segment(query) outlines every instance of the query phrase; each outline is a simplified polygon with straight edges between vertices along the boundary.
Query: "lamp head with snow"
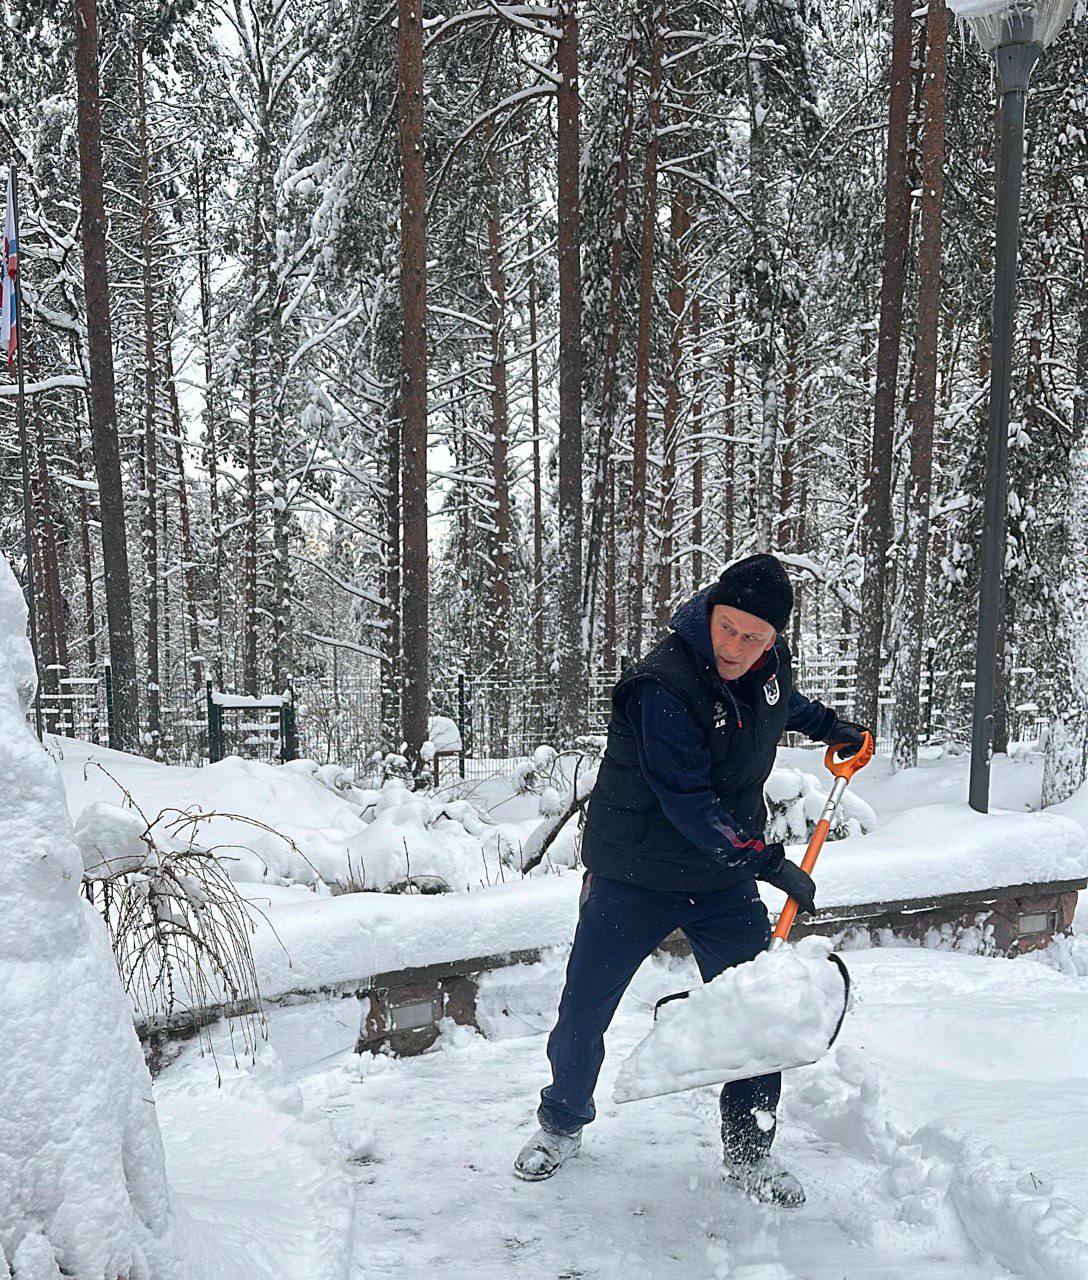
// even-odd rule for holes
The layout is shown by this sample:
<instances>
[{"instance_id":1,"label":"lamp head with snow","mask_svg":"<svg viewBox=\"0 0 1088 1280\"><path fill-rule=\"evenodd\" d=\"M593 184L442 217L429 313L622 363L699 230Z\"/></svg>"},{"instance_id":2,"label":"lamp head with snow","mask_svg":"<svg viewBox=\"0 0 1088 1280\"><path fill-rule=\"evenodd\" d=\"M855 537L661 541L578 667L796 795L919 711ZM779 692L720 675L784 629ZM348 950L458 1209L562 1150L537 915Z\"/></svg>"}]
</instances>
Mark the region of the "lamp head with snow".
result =
<instances>
[{"instance_id":1,"label":"lamp head with snow","mask_svg":"<svg viewBox=\"0 0 1088 1280\"><path fill-rule=\"evenodd\" d=\"M949 0L949 10L966 22L985 51L992 53L1011 45L1034 45L1041 51L1049 47L1067 20L1074 6L1074 0L955 0L954 0Z\"/></svg>"}]
</instances>

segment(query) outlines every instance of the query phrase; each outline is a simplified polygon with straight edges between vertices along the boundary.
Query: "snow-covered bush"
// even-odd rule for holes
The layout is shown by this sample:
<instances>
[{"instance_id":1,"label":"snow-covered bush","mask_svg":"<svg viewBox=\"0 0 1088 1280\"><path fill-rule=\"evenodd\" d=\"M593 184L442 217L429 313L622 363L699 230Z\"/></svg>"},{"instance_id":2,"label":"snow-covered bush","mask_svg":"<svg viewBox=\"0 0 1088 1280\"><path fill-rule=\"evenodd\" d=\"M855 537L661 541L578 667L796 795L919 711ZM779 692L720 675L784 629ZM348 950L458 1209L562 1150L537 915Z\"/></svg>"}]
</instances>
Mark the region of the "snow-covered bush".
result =
<instances>
[{"instance_id":1,"label":"snow-covered bush","mask_svg":"<svg viewBox=\"0 0 1088 1280\"><path fill-rule=\"evenodd\" d=\"M0 1025L3 1029L0 1082L0 1274L20 1280L116 1280L120 1277L178 1280L193 1274L184 1261L148 1073L102 921L81 894L82 867L58 769L28 729L26 714L34 686L34 669L26 634L27 606L7 562L0 556L0 769L4 801L0 808Z\"/></svg>"},{"instance_id":2,"label":"snow-covered bush","mask_svg":"<svg viewBox=\"0 0 1088 1280\"><path fill-rule=\"evenodd\" d=\"M787 843L807 843L821 815L827 796L827 789L815 775L792 768L775 768L765 784L764 791L768 814L767 835L769 840ZM876 813L857 794L846 790L827 839L834 840L863 834L877 827Z\"/></svg>"},{"instance_id":3,"label":"snow-covered bush","mask_svg":"<svg viewBox=\"0 0 1088 1280\"><path fill-rule=\"evenodd\" d=\"M381 759L381 779L383 783L390 780L398 780L404 782L411 782L413 777L411 766L406 755L394 752L389 752Z\"/></svg>"},{"instance_id":4,"label":"snow-covered bush","mask_svg":"<svg viewBox=\"0 0 1088 1280\"><path fill-rule=\"evenodd\" d=\"M356 799L360 788L357 782L355 769L331 763L319 764L316 760L303 758L285 762L282 766L285 770L311 778L338 796L350 802Z\"/></svg>"},{"instance_id":5,"label":"snow-covered bush","mask_svg":"<svg viewBox=\"0 0 1088 1280\"><path fill-rule=\"evenodd\" d=\"M519 795L539 794L542 788L542 776L534 761L530 759L519 763L512 772L510 779L514 792Z\"/></svg>"},{"instance_id":6,"label":"snow-covered bush","mask_svg":"<svg viewBox=\"0 0 1088 1280\"><path fill-rule=\"evenodd\" d=\"M1028 958L1044 964L1070 976L1088 977L1088 937L1081 934L1069 934L1057 937L1045 948L1027 953Z\"/></svg>"},{"instance_id":7,"label":"snow-covered bush","mask_svg":"<svg viewBox=\"0 0 1088 1280\"><path fill-rule=\"evenodd\" d=\"M463 748L460 731L455 721L448 717L439 715L429 717L428 723L428 738L437 754L459 754Z\"/></svg>"}]
</instances>

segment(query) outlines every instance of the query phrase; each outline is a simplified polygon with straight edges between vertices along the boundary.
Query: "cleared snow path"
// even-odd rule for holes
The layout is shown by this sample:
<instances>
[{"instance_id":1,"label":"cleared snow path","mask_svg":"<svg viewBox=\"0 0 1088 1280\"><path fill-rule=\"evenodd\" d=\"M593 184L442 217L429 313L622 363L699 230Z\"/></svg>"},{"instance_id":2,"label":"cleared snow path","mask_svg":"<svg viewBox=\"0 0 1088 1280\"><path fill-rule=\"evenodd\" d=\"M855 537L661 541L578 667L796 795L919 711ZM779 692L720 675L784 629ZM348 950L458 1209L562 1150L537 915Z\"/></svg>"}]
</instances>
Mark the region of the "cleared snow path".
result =
<instances>
[{"instance_id":1,"label":"cleared snow path","mask_svg":"<svg viewBox=\"0 0 1088 1280\"><path fill-rule=\"evenodd\" d=\"M294 1098L295 1133L273 1118L263 1146L241 1127L251 1157L234 1156L229 1099L217 1117L186 1123L183 1169L170 1152L171 1178L197 1197L187 1205L226 1224L236 1207L229 1180L243 1178L251 1198L242 1235L268 1217L265 1256L279 1256L278 1276L530 1278L534 1280L640 1280L683 1276L716 1280L991 1280L1088 1280L1088 1242L1083 1205L1070 1205L1088 1146L1088 1059L1083 1034L1088 1027L1088 984L1027 962L988 961L929 952L874 951L850 955L860 999L840 1052L790 1076L777 1150L807 1185L808 1205L793 1212L762 1208L720 1182L713 1088L617 1107L610 1102L613 1078L624 1053L644 1033L655 998L693 980L686 963L658 961L644 967L616 1017L598 1097L600 1112L579 1156L546 1184L521 1184L510 1172L512 1157L532 1128L535 1093L546 1078L544 1047L562 976L562 960L489 976L480 997L481 1015L494 1040L451 1026L437 1050L415 1059L354 1058L355 1003L344 1000L272 1011L272 1042L237 1101L253 1109L262 1079L281 1109ZM1044 1105L1060 1100L1067 1151L1064 1161L1052 1161L1055 1134L1047 1127L1034 1147L1026 1121L1003 1131L993 1120L1001 1106L1027 1117L1036 1105L1035 1078L1045 1079ZM185 1099L178 1092L196 1067L190 1050L161 1079L179 1127ZM1031 1012L1061 1005L1064 1033ZM1074 1036L1066 1057L1055 1063L1053 1035ZM354 1186L353 1229L342 1193L345 1173ZM1022 1035L1003 1055L1018 1007ZM1031 1067L1033 1041L1051 1064ZM961 1036L957 1022L969 1008L974 1019ZM992 1011L997 1022L989 1050L984 1041ZM961 1135L937 1122L946 1109Z\"/></svg>"}]
</instances>

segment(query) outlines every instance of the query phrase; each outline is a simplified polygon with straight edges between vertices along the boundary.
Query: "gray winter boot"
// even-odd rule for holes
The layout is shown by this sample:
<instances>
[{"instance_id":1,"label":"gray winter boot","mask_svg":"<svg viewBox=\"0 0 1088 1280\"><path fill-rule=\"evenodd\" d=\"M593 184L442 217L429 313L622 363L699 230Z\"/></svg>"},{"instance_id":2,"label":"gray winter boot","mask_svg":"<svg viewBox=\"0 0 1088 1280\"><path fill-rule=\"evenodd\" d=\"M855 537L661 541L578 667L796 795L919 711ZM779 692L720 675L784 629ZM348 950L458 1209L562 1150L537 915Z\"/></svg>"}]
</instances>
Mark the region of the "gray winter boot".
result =
<instances>
[{"instance_id":1,"label":"gray winter boot","mask_svg":"<svg viewBox=\"0 0 1088 1280\"><path fill-rule=\"evenodd\" d=\"M724 1175L727 1182L737 1186L755 1200L784 1207L797 1207L805 1203L805 1193L799 1180L770 1155L750 1162L732 1162L727 1158L724 1164Z\"/></svg>"},{"instance_id":2,"label":"gray winter boot","mask_svg":"<svg viewBox=\"0 0 1088 1280\"><path fill-rule=\"evenodd\" d=\"M539 1128L522 1148L514 1162L514 1172L519 1178L529 1181L540 1181L551 1177L566 1160L578 1153L581 1143L581 1131L570 1136Z\"/></svg>"}]
</instances>

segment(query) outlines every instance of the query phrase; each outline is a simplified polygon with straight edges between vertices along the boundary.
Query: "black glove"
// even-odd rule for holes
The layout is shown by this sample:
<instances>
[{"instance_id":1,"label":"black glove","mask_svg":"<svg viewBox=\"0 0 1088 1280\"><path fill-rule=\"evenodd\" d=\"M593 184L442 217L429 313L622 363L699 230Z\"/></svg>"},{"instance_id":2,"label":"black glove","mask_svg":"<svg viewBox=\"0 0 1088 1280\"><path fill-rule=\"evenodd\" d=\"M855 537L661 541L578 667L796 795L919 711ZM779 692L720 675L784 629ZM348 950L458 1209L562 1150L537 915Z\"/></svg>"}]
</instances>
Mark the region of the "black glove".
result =
<instances>
[{"instance_id":1,"label":"black glove","mask_svg":"<svg viewBox=\"0 0 1088 1280\"><path fill-rule=\"evenodd\" d=\"M763 880L782 891L798 903L799 913L815 915L815 884L809 875L800 866L786 859L783 846L780 842L766 845L770 857L756 878Z\"/></svg>"},{"instance_id":2,"label":"black glove","mask_svg":"<svg viewBox=\"0 0 1088 1280\"><path fill-rule=\"evenodd\" d=\"M873 732L865 726L852 722L837 719L831 731L822 740L828 745L842 748L841 752L836 753L838 757L845 760L859 752L864 744L864 734Z\"/></svg>"}]
</instances>

